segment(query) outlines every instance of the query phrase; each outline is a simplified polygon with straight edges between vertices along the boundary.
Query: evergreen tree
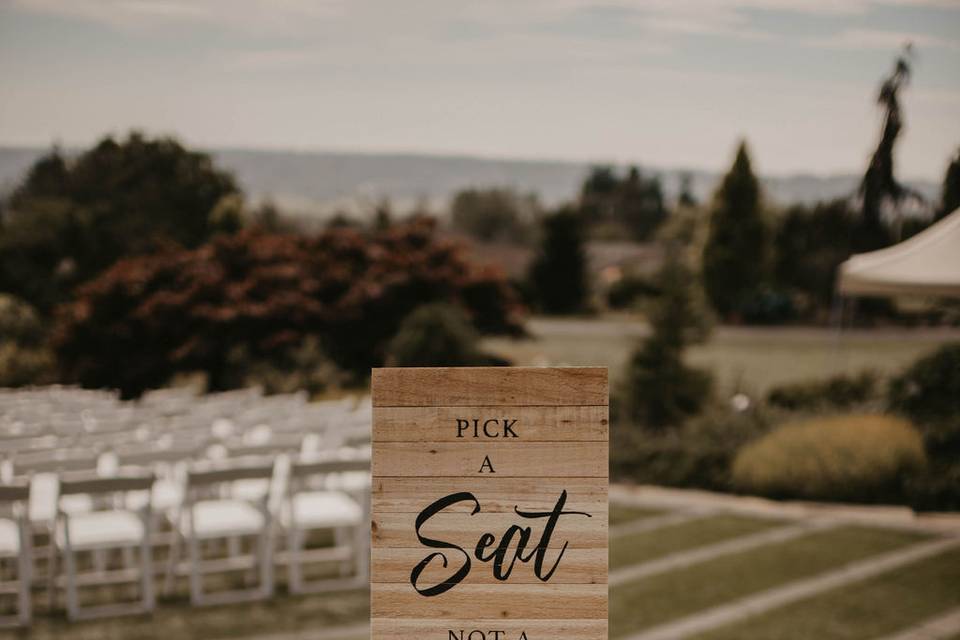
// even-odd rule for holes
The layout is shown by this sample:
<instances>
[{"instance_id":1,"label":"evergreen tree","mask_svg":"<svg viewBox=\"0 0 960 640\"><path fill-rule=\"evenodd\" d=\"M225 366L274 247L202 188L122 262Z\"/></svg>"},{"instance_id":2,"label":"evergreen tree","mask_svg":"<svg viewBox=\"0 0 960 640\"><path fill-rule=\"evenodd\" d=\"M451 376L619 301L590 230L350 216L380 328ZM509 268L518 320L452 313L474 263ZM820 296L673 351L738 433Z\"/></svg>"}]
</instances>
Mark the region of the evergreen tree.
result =
<instances>
[{"instance_id":1,"label":"evergreen tree","mask_svg":"<svg viewBox=\"0 0 960 640\"><path fill-rule=\"evenodd\" d=\"M621 184L619 190L619 203L617 217L637 241L648 241L667 217L667 212L659 178L655 176L647 177L643 176L637 167L631 167L626 177Z\"/></svg>"},{"instance_id":2,"label":"evergreen tree","mask_svg":"<svg viewBox=\"0 0 960 640\"><path fill-rule=\"evenodd\" d=\"M942 218L956 210L960 205L960 150L958 150L951 160L944 175L938 211L936 213L936 219Z\"/></svg>"},{"instance_id":3,"label":"evergreen tree","mask_svg":"<svg viewBox=\"0 0 960 640\"><path fill-rule=\"evenodd\" d=\"M687 344L704 341L709 334L709 315L698 291L694 275L684 262L678 245L670 244L667 259L657 277L657 285L663 292L649 315L652 333L630 357L619 396L620 417L629 423L649 429L658 430L677 425L685 418L697 413L709 396L712 380L707 372L688 367L682 359Z\"/></svg>"},{"instance_id":4,"label":"evergreen tree","mask_svg":"<svg viewBox=\"0 0 960 640\"><path fill-rule=\"evenodd\" d=\"M0 245L0 289L21 297L45 315L70 296L75 287L102 272L123 256L148 253L170 245L196 247L220 232L233 233L242 225L242 199L240 189L232 175L216 167L210 155L189 150L170 137L151 139L133 131L124 141L108 137L74 158L65 158L58 148L37 160L6 203Z\"/></svg>"},{"instance_id":5,"label":"evergreen tree","mask_svg":"<svg viewBox=\"0 0 960 640\"><path fill-rule=\"evenodd\" d=\"M894 174L894 147L904 125L898 94L909 82L911 71L910 62L912 48L909 43L896 61L892 73L882 82L876 101L885 112L879 142L861 182L859 190L862 210L861 227L855 240L855 249L859 251L873 250L889 245L893 239L889 229L882 219L883 205L888 202L897 207L907 196L922 200L919 194L898 182Z\"/></svg>"},{"instance_id":6,"label":"evergreen tree","mask_svg":"<svg viewBox=\"0 0 960 640\"><path fill-rule=\"evenodd\" d=\"M588 293L587 268L582 219L575 210L562 209L543 219L543 233L540 252L530 268L530 280L535 298L544 312L556 314L580 312L586 308Z\"/></svg>"},{"instance_id":7,"label":"evergreen tree","mask_svg":"<svg viewBox=\"0 0 960 640\"><path fill-rule=\"evenodd\" d=\"M683 173L680 177L680 186L678 198L678 207L688 207L686 208L696 207L698 203L694 194L693 193L692 181L693 179L691 173Z\"/></svg>"},{"instance_id":8,"label":"evergreen tree","mask_svg":"<svg viewBox=\"0 0 960 640\"><path fill-rule=\"evenodd\" d=\"M716 193L711 214L708 239L704 249L703 274L706 292L714 309L723 316L730 317L736 314L765 281L770 243L770 234L762 214L760 186L752 170L746 143L741 142L733 165Z\"/></svg>"},{"instance_id":9,"label":"evergreen tree","mask_svg":"<svg viewBox=\"0 0 960 640\"><path fill-rule=\"evenodd\" d=\"M649 241L668 215L659 177L655 175L645 176L636 165L630 168L622 179L611 166L599 166L593 168L583 184L579 204L581 215L592 228L592 233L621 240L626 233L636 241L644 242Z\"/></svg>"}]
</instances>

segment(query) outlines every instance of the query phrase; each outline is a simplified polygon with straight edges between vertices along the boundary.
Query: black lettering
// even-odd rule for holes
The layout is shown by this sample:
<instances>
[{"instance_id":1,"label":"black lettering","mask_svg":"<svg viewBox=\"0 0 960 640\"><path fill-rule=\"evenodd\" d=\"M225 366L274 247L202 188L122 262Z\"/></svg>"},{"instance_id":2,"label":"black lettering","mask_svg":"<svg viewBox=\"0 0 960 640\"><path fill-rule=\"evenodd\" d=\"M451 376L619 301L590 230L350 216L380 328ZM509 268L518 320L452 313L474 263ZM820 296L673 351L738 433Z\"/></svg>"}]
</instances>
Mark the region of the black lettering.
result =
<instances>
[{"instance_id":1,"label":"black lettering","mask_svg":"<svg viewBox=\"0 0 960 640\"><path fill-rule=\"evenodd\" d=\"M477 473L483 473L485 468L489 468L489 473L496 473L490 460L489 455L485 456L482 466Z\"/></svg>"},{"instance_id":2,"label":"black lettering","mask_svg":"<svg viewBox=\"0 0 960 640\"><path fill-rule=\"evenodd\" d=\"M480 512L480 503L473 494L468 492L461 492L451 494L436 501L427 507L416 518L416 535L422 545L432 548L458 550L464 557L464 564L448 580L422 590L418 584L418 580L424 569L437 557L441 558L444 569L449 565L446 555L441 552L430 553L414 567L411 573L410 580L416 591L422 595L430 597L444 593L458 584L469 574L471 563L469 554L457 545L425 537L421 534L420 529L431 517L449 506L461 502L474 502L474 508L470 515Z\"/></svg>"},{"instance_id":3,"label":"black lettering","mask_svg":"<svg viewBox=\"0 0 960 640\"><path fill-rule=\"evenodd\" d=\"M549 580L557 568L569 543L565 541L556 560L550 570L544 576L543 566L547 550L549 546L551 537L558 521L562 515L582 515L588 517L593 517L589 514L584 512L570 511L563 511L567 496L567 491L563 490L552 512L524 512L515 507L515 512L522 517L529 518L549 518L537 547L534 571L538 578L545 582Z\"/></svg>"}]
</instances>

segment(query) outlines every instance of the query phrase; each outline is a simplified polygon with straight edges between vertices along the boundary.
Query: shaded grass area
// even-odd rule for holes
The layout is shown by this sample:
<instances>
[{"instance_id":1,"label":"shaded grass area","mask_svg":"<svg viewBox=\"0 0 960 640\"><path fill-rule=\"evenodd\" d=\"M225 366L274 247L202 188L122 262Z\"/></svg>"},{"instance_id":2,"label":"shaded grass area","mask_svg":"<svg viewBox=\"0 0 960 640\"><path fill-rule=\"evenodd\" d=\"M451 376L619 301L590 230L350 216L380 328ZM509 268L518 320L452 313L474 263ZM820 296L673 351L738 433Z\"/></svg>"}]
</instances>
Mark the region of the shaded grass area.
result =
<instances>
[{"instance_id":1,"label":"shaded grass area","mask_svg":"<svg viewBox=\"0 0 960 640\"><path fill-rule=\"evenodd\" d=\"M336 592L307 596L278 596L269 601L239 605L229 605L196 609L183 600L176 603L161 602L152 616L123 617L84 622L68 623L65 619L44 617L36 620L29 631L0 631L0 640L211 640L222 638L246 638L269 634L319 629L363 622L369 618L369 593L366 589L346 592Z\"/></svg>"},{"instance_id":2,"label":"shaded grass area","mask_svg":"<svg viewBox=\"0 0 960 640\"><path fill-rule=\"evenodd\" d=\"M898 371L920 356L947 342L960 340L960 332L953 330L910 329L848 330L841 336L832 328L796 327L718 327L707 344L692 346L687 355L689 363L715 371L720 391L743 390L749 393L764 394L770 387L842 373L854 373L869 368L885 374ZM534 318L528 324L532 340L489 339L484 341L485 348L510 359L516 364L560 364L606 366L610 368L611 383L616 382L633 348L648 332L641 318L615 316L596 318Z\"/></svg>"},{"instance_id":3,"label":"shaded grass area","mask_svg":"<svg viewBox=\"0 0 960 640\"><path fill-rule=\"evenodd\" d=\"M901 631L960 605L960 550L952 550L852 586L831 591L750 619L697 637L703 640L803 640L811 638L835 640L851 640L880 637Z\"/></svg>"},{"instance_id":4,"label":"shaded grass area","mask_svg":"<svg viewBox=\"0 0 960 640\"><path fill-rule=\"evenodd\" d=\"M715 515L632 535L628 535L612 539L610 543L610 568L614 569L625 566L645 562L661 556L754 533L782 525L782 522L770 519L760 519L734 515Z\"/></svg>"},{"instance_id":5,"label":"shaded grass area","mask_svg":"<svg viewBox=\"0 0 960 640\"><path fill-rule=\"evenodd\" d=\"M609 524L612 526L664 513L656 509L623 505L615 503L610 503L609 508Z\"/></svg>"},{"instance_id":6,"label":"shaded grass area","mask_svg":"<svg viewBox=\"0 0 960 640\"><path fill-rule=\"evenodd\" d=\"M659 624L743 597L795 580L809 577L887 551L922 540L922 536L900 531L878 530L852 526L814 533L785 543L770 545L745 552L722 557L683 569L637 581L612 590L610 597L610 636L614 638Z\"/></svg>"}]
</instances>

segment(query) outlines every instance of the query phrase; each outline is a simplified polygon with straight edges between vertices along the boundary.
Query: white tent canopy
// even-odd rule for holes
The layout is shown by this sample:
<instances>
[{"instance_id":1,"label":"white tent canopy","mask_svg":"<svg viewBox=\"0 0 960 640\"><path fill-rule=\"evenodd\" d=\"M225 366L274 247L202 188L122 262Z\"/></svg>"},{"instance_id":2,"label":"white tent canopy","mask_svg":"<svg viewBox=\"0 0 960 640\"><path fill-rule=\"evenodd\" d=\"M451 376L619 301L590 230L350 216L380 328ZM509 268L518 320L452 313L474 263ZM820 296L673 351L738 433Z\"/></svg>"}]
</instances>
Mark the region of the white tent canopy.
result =
<instances>
[{"instance_id":1,"label":"white tent canopy","mask_svg":"<svg viewBox=\"0 0 960 640\"><path fill-rule=\"evenodd\" d=\"M960 297L960 209L958 209L915 236L894 246L871 252L853 255L839 267L838 290L842 295L867 295L871 296L920 295Z\"/></svg>"}]
</instances>

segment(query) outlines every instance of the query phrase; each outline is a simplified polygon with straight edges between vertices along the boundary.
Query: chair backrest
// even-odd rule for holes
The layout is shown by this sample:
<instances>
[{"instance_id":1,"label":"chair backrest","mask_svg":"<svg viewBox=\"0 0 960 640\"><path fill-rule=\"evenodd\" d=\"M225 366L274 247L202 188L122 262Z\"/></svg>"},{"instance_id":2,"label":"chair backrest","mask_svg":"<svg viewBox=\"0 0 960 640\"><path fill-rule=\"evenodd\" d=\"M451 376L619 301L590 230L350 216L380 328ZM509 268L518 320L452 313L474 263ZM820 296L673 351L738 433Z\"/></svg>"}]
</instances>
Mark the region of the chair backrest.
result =
<instances>
[{"instance_id":1,"label":"chair backrest","mask_svg":"<svg viewBox=\"0 0 960 640\"><path fill-rule=\"evenodd\" d=\"M197 500L212 497L228 497L235 483L240 481L257 480L265 480L264 496L269 496L272 492L275 467L275 459L253 458L239 458L201 464L188 468L186 474L185 502L191 503Z\"/></svg>"},{"instance_id":2,"label":"chair backrest","mask_svg":"<svg viewBox=\"0 0 960 640\"><path fill-rule=\"evenodd\" d=\"M303 438L298 434L272 434L268 441L260 443L229 442L225 444L226 449L231 457L236 458L258 456L268 457L281 454L299 452Z\"/></svg>"},{"instance_id":3,"label":"chair backrest","mask_svg":"<svg viewBox=\"0 0 960 640\"><path fill-rule=\"evenodd\" d=\"M302 490L306 490L312 487L332 488L343 490L341 481L351 475L360 474L370 475L371 469L369 460L359 459L347 459L327 457L317 458L302 457L291 462L287 486L287 493L291 496ZM369 492L364 489L362 499L366 502Z\"/></svg>"},{"instance_id":4,"label":"chair backrest","mask_svg":"<svg viewBox=\"0 0 960 640\"><path fill-rule=\"evenodd\" d=\"M89 470L96 470L99 457L98 451L90 449L56 449L48 451L40 451L20 454L10 457L17 473L44 473L67 472Z\"/></svg>"},{"instance_id":5,"label":"chair backrest","mask_svg":"<svg viewBox=\"0 0 960 640\"><path fill-rule=\"evenodd\" d=\"M150 490L154 482L154 475L150 473L129 473L108 477L103 477L86 473L78 474L64 474L60 476L59 493L61 497L70 495L83 494L94 496L106 494L113 494L129 492Z\"/></svg>"},{"instance_id":6,"label":"chair backrest","mask_svg":"<svg viewBox=\"0 0 960 640\"><path fill-rule=\"evenodd\" d=\"M64 509L63 498L71 496L88 496L90 500L90 508L94 510L125 508L125 496L132 492L150 492L154 483L154 474L145 472L128 472L108 477L104 477L88 472L61 474L59 478L56 506L58 513ZM145 505L146 509L150 510L150 500Z\"/></svg>"},{"instance_id":7,"label":"chair backrest","mask_svg":"<svg viewBox=\"0 0 960 640\"><path fill-rule=\"evenodd\" d=\"M142 467L149 467L162 464L170 465L179 462L192 460L202 455L202 450L195 447L172 446L166 447L149 444L139 444L114 448L112 453L116 456L118 467L125 467L137 466Z\"/></svg>"},{"instance_id":8,"label":"chair backrest","mask_svg":"<svg viewBox=\"0 0 960 640\"><path fill-rule=\"evenodd\" d=\"M332 459L303 459L295 460L291 463L290 474L291 478L300 478L312 476L351 472L370 472L370 464L369 460L354 460Z\"/></svg>"}]
</instances>

